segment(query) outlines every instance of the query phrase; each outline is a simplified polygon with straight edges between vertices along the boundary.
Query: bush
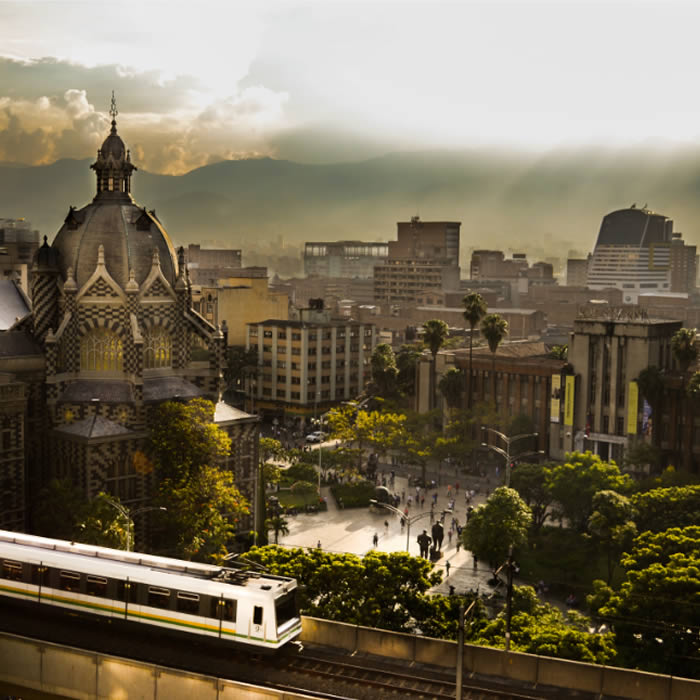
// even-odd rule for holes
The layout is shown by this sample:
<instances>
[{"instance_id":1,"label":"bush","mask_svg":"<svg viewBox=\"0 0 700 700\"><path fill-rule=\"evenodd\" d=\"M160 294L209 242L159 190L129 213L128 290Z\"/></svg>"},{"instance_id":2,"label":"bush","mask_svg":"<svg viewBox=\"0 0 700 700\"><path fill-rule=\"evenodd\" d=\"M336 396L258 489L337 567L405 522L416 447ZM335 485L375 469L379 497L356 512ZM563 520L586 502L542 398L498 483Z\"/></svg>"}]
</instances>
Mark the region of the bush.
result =
<instances>
[{"instance_id":1,"label":"bush","mask_svg":"<svg viewBox=\"0 0 700 700\"><path fill-rule=\"evenodd\" d=\"M295 483L300 481L313 483L317 483L318 477L318 473L314 465L306 463L297 463L281 471L280 487L288 487Z\"/></svg>"},{"instance_id":2,"label":"bush","mask_svg":"<svg viewBox=\"0 0 700 700\"><path fill-rule=\"evenodd\" d=\"M334 484L330 489L337 503L342 499L343 507L347 508L358 507L368 507L370 504L370 500L374 498L375 490L375 483L367 481L347 484Z\"/></svg>"}]
</instances>

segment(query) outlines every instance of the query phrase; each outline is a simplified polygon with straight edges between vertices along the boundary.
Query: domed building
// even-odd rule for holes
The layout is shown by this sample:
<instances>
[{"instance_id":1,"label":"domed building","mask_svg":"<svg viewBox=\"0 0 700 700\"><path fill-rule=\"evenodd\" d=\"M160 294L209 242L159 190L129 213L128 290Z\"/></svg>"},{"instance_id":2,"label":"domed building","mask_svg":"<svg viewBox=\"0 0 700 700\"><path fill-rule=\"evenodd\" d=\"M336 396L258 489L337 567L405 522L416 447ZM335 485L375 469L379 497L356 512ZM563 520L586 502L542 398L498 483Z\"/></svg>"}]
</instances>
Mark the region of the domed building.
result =
<instances>
[{"instance_id":1,"label":"domed building","mask_svg":"<svg viewBox=\"0 0 700 700\"><path fill-rule=\"evenodd\" d=\"M31 355L36 362L16 365L15 377L27 385L25 415L26 502L30 502L39 487L53 477L67 477L82 488L88 499L105 490L130 507L147 504L154 485L152 469L144 451L153 409L165 401L204 397L216 402L216 422L232 436L234 448L227 466L235 471L237 487L254 502L251 486L257 459L258 419L221 401L227 342L221 329L214 326L193 310L191 288L182 247L177 252L155 212L137 204L131 194L132 175L138 170L117 130L115 105L113 101L111 129L91 166L96 176L96 194L90 203L79 209L71 207L51 246L45 239L36 256L32 272L31 313L0 340L0 362L12 337L22 339L26 361ZM43 357L43 372L37 372L36 355ZM0 526L17 526L17 522L0 522ZM32 375L20 370L32 366Z\"/></svg>"}]
</instances>

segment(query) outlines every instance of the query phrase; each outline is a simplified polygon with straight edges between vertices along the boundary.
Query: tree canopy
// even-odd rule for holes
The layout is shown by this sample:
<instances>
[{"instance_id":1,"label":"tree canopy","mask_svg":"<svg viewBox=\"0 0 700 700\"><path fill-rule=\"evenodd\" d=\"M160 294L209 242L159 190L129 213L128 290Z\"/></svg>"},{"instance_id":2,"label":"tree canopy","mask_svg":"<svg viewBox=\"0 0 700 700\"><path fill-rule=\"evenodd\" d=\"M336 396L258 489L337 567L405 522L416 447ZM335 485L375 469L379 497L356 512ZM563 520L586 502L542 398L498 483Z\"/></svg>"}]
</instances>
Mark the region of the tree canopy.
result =
<instances>
[{"instance_id":1,"label":"tree canopy","mask_svg":"<svg viewBox=\"0 0 700 700\"><path fill-rule=\"evenodd\" d=\"M396 364L396 358L392 348L389 344L381 343L376 346L371 358L370 364L371 370L372 386L374 393L384 398L392 398L396 395L398 390L397 381L399 371Z\"/></svg>"},{"instance_id":2,"label":"tree canopy","mask_svg":"<svg viewBox=\"0 0 700 700\"><path fill-rule=\"evenodd\" d=\"M626 665L643 667L647 670L669 674L700 677L700 542L700 526L673 528L658 533L646 532L637 537L630 552L622 558L622 565L627 575L618 592L608 592L609 598L599 609L599 614L614 627L622 662Z\"/></svg>"},{"instance_id":3,"label":"tree canopy","mask_svg":"<svg viewBox=\"0 0 700 700\"><path fill-rule=\"evenodd\" d=\"M634 494L630 499L635 511L634 518L640 532L647 531L659 532L672 527L685 527L700 523L700 484L662 488L656 488L646 492Z\"/></svg>"},{"instance_id":4,"label":"tree canopy","mask_svg":"<svg viewBox=\"0 0 700 700\"><path fill-rule=\"evenodd\" d=\"M410 631L425 613L425 596L429 588L440 581L441 575L431 571L431 564L425 560L403 552L391 553L371 551L363 558L350 554L334 554L318 549L285 549L276 547L252 548L246 557L264 566L273 574L295 577L301 588L300 611L304 614L325 619L398 631Z\"/></svg>"},{"instance_id":5,"label":"tree canopy","mask_svg":"<svg viewBox=\"0 0 700 700\"><path fill-rule=\"evenodd\" d=\"M507 487L498 487L489 497L486 502L475 509L462 532L464 546L475 554L478 558L487 561L494 569L507 558L510 546L517 548L527 541L529 527L532 520L531 511L515 490Z\"/></svg>"},{"instance_id":6,"label":"tree canopy","mask_svg":"<svg viewBox=\"0 0 700 700\"><path fill-rule=\"evenodd\" d=\"M623 494L631 489L631 478L621 473L618 466L613 462L603 462L600 457L589 452L573 452L566 455L567 463L555 466L550 470L549 487L553 498L557 501L563 517L567 518L572 528L584 533L593 510L593 498L598 491L613 490Z\"/></svg>"}]
</instances>

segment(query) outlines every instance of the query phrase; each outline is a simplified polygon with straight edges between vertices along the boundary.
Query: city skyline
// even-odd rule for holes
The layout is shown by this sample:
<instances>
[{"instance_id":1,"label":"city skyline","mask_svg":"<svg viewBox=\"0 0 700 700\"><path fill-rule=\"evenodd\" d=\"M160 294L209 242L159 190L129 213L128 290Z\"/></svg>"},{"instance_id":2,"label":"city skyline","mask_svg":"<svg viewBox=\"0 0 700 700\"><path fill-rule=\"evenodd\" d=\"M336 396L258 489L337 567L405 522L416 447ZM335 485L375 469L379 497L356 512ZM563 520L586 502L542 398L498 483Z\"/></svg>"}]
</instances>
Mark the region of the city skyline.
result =
<instances>
[{"instance_id":1,"label":"city skyline","mask_svg":"<svg viewBox=\"0 0 700 700\"><path fill-rule=\"evenodd\" d=\"M91 158L104 133L111 90L117 93L120 126L143 169L176 175L217 160L264 156L310 162L357 160L393 151L433 149L489 149L531 155L589 148L644 149L663 155L698 143L697 100L689 90L699 51L690 33L700 15L700 9L684 2L497 2L485 3L324 2L202 3L194 13L189 3L32 1L31 2L0 2L0 161L40 165L61 158Z\"/></svg>"}]
</instances>

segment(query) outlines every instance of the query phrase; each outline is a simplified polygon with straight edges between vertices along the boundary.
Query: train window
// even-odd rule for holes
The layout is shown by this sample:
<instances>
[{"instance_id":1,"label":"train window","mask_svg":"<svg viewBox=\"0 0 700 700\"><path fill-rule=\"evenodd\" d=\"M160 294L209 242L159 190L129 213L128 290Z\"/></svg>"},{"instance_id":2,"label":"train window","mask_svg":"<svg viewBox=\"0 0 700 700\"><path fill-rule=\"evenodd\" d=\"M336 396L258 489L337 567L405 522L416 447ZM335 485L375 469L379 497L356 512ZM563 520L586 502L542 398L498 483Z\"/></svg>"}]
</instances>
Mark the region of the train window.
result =
<instances>
[{"instance_id":1,"label":"train window","mask_svg":"<svg viewBox=\"0 0 700 700\"><path fill-rule=\"evenodd\" d=\"M177 609L180 612L192 614L199 614L199 595L190 593L178 592L176 601Z\"/></svg>"},{"instance_id":2,"label":"train window","mask_svg":"<svg viewBox=\"0 0 700 700\"><path fill-rule=\"evenodd\" d=\"M2 578L13 580L22 580L22 564L19 562L8 560L3 560L2 571Z\"/></svg>"},{"instance_id":3,"label":"train window","mask_svg":"<svg viewBox=\"0 0 700 700\"><path fill-rule=\"evenodd\" d=\"M31 580L32 584L36 585L47 586L49 583L49 572L48 567L40 565L31 565Z\"/></svg>"},{"instance_id":4,"label":"train window","mask_svg":"<svg viewBox=\"0 0 700 700\"><path fill-rule=\"evenodd\" d=\"M152 607L165 608L169 608L170 596L170 592L168 589L153 587L148 587L148 605Z\"/></svg>"},{"instance_id":5,"label":"train window","mask_svg":"<svg viewBox=\"0 0 700 700\"><path fill-rule=\"evenodd\" d=\"M137 584L126 581L119 581L117 587L117 599L121 601L126 601L130 603L137 603Z\"/></svg>"},{"instance_id":6,"label":"train window","mask_svg":"<svg viewBox=\"0 0 700 700\"><path fill-rule=\"evenodd\" d=\"M237 613L237 600L211 599L211 617L224 620L224 621L235 622Z\"/></svg>"},{"instance_id":7,"label":"train window","mask_svg":"<svg viewBox=\"0 0 700 700\"><path fill-rule=\"evenodd\" d=\"M59 588L66 591L75 592L79 592L80 588L80 574L76 572L64 571L60 571L59 578Z\"/></svg>"},{"instance_id":8,"label":"train window","mask_svg":"<svg viewBox=\"0 0 700 700\"><path fill-rule=\"evenodd\" d=\"M107 593L107 579L105 578L88 575L86 581L86 593L94 596L105 597Z\"/></svg>"},{"instance_id":9,"label":"train window","mask_svg":"<svg viewBox=\"0 0 700 700\"><path fill-rule=\"evenodd\" d=\"M259 606L254 606L253 621L253 625L261 625L263 620L263 608Z\"/></svg>"},{"instance_id":10,"label":"train window","mask_svg":"<svg viewBox=\"0 0 700 700\"><path fill-rule=\"evenodd\" d=\"M283 597L276 600L276 607L277 623L278 627L281 626L288 621L298 616L295 590L288 593Z\"/></svg>"}]
</instances>

